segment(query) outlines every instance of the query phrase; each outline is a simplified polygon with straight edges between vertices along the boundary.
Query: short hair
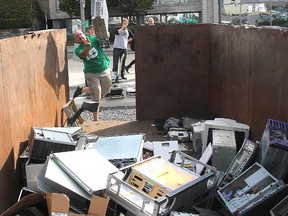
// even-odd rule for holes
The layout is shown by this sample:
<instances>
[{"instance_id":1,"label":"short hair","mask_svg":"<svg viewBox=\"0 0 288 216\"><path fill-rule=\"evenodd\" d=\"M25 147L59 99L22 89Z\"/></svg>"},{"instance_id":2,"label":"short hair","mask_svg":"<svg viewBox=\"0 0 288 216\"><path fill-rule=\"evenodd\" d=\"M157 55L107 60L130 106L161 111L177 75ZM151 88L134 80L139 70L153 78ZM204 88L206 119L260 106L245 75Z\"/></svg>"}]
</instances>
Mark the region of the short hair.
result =
<instances>
[{"instance_id":1,"label":"short hair","mask_svg":"<svg viewBox=\"0 0 288 216\"><path fill-rule=\"evenodd\" d=\"M91 24L91 26L90 24L88 30L89 28L89 30L95 27Z\"/></svg>"}]
</instances>

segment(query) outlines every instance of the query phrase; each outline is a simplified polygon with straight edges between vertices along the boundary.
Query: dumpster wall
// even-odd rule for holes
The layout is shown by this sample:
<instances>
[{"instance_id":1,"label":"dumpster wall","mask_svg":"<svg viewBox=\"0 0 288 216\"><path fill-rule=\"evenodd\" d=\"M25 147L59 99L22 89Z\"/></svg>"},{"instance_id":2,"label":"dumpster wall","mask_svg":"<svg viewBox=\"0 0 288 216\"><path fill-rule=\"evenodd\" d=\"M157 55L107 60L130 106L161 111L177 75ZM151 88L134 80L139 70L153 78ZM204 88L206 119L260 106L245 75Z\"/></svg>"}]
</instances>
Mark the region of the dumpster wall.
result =
<instances>
[{"instance_id":1,"label":"dumpster wall","mask_svg":"<svg viewBox=\"0 0 288 216\"><path fill-rule=\"evenodd\" d=\"M287 59L288 53L288 33L287 29L281 29L241 28L236 28L229 26L219 26L213 25L211 28L211 49L210 53L211 63L211 68L209 76L209 98L210 110L221 113L222 116L233 118L246 123L251 126L251 137L255 140L260 140L268 119L270 118L286 122L288 121L288 115L287 111L288 105L288 63Z\"/></svg>"},{"instance_id":2,"label":"dumpster wall","mask_svg":"<svg viewBox=\"0 0 288 216\"><path fill-rule=\"evenodd\" d=\"M251 125L250 140L260 140L268 118L284 121L288 121L288 102L287 98L288 64L287 57L288 43L287 30L238 27L233 26L206 24L192 25L150 26L136 28L137 37L136 44L136 100L137 120L143 120L181 116L198 112L217 113L222 117L234 119L239 122Z\"/></svg>"},{"instance_id":3,"label":"dumpster wall","mask_svg":"<svg viewBox=\"0 0 288 216\"><path fill-rule=\"evenodd\" d=\"M136 74L136 107L138 120L149 120L159 118L167 118L181 114L186 114L191 111L200 112L208 110L208 82L210 55L210 25L168 25L166 26L142 26L136 29L136 49L135 56L136 62L135 66Z\"/></svg>"},{"instance_id":4,"label":"dumpster wall","mask_svg":"<svg viewBox=\"0 0 288 216\"><path fill-rule=\"evenodd\" d=\"M58 30L40 31L28 35L3 39L0 40L0 99L1 103L0 120L1 124L0 133L0 183L1 187L0 194L0 212L2 212L12 205L16 200L20 191L23 182L19 182L22 178L20 166L17 162L19 156L27 145L28 135L32 126L46 127L61 126L61 110L68 100L69 96L68 73L66 49L66 30Z\"/></svg>"}]
</instances>

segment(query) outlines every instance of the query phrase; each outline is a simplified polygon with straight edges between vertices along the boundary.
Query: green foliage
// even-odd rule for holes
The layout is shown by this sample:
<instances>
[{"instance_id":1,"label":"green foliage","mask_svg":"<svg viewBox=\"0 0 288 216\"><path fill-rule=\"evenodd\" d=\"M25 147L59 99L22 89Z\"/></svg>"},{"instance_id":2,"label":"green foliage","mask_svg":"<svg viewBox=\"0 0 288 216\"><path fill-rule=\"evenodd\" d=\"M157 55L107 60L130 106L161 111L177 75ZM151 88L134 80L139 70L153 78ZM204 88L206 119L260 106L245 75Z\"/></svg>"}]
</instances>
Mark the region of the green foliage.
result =
<instances>
[{"instance_id":1,"label":"green foliage","mask_svg":"<svg viewBox=\"0 0 288 216\"><path fill-rule=\"evenodd\" d=\"M154 0L107 0L107 4L108 10L109 12L109 8L113 8L119 10L123 15L128 16L136 15L141 14L146 14L149 9L151 9L154 2ZM60 0L59 7L59 9L67 13L71 18L74 17L79 17L80 15L80 0L76 1L77 0ZM91 0L85 0L85 17L90 19L91 15Z\"/></svg>"},{"instance_id":2,"label":"green foliage","mask_svg":"<svg viewBox=\"0 0 288 216\"><path fill-rule=\"evenodd\" d=\"M123 15L127 15L129 16L142 14L146 14L149 9L152 9L153 3L154 5L154 0L112 0L113 2L113 6L118 8L118 10L120 10Z\"/></svg>"},{"instance_id":3,"label":"green foliage","mask_svg":"<svg viewBox=\"0 0 288 216\"><path fill-rule=\"evenodd\" d=\"M280 19L274 19L276 20L272 20L272 26L275 26L288 27L288 20ZM270 21L261 21L263 22L259 22L258 21L257 26L270 26Z\"/></svg>"},{"instance_id":4,"label":"green foliage","mask_svg":"<svg viewBox=\"0 0 288 216\"><path fill-rule=\"evenodd\" d=\"M69 36L67 37L67 41L66 45L69 46L73 46L74 44L74 36Z\"/></svg>"},{"instance_id":5,"label":"green foliage","mask_svg":"<svg viewBox=\"0 0 288 216\"><path fill-rule=\"evenodd\" d=\"M20 19L14 18L10 19L0 19L0 29L9 29L24 28L29 27L29 25L27 24L23 25L23 24Z\"/></svg>"},{"instance_id":6,"label":"green foliage","mask_svg":"<svg viewBox=\"0 0 288 216\"><path fill-rule=\"evenodd\" d=\"M37 1L35 0L0 0L0 29L26 28L34 28L33 24L33 20L36 18L40 19L42 18L43 20L43 12L41 11Z\"/></svg>"},{"instance_id":7,"label":"green foliage","mask_svg":"<svg viewBox=\"0 0 288 216\"><path fill-rule=\"evenodd\" d=\"M59 9L62 11L66 12L71 18L74 17L79 17L80 15L80 0L60 0L59 3ZM85 1L85 7L84 12L85 10L85 16L86 18L90 18L91 16L91 0L83 0L84 3Z\"/></svg>"}]
</instances>

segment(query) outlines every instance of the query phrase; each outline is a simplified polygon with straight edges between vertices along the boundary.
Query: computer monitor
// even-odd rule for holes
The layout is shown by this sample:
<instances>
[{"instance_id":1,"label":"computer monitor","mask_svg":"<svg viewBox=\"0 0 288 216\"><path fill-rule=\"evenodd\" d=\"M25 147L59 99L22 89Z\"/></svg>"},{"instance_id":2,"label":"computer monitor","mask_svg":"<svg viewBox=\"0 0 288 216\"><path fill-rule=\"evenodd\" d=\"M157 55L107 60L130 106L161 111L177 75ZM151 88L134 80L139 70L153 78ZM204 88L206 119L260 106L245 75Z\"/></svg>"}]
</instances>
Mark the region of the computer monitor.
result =
<instances>
[{"instance_id":1,"label":"computer monitor","mask_svg":"<svg viewBox=\"0 0 288 216\"><path fill-rule=\"evenodd\" d=\"M237 153L240 149L245 139L248 139L250 127L248 125L236 122L235 120L224 118L216 118L213 120L207 120L205 121L204 130L202 136L202 154L203 154L207 146L210 142L213 143L212 138L213 130L222 130L233 131L235 132L236 146Z\"/></svg>"}]
</instances>

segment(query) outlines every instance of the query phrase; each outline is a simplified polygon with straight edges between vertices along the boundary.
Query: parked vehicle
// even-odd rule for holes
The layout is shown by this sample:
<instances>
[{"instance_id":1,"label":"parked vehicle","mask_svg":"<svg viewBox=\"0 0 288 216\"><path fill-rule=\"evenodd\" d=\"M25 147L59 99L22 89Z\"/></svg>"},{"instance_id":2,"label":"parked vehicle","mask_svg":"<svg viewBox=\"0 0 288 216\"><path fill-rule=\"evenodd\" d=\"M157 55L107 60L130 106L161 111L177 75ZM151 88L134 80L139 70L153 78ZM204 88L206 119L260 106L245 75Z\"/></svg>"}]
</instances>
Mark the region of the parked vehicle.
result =
<instances>
[{"instance_id":1,"label":"parked vehicle","mask_svg":"<svg viewBox=\"0 0 288 216\"><path fill-rule=\"evenodd\" d=\"M249 24L248 19L246 16L241 16L237 17L234 17L232 20L232 24L236 24L234 25L241 24Z\"/></svg>"}]
</instances>

